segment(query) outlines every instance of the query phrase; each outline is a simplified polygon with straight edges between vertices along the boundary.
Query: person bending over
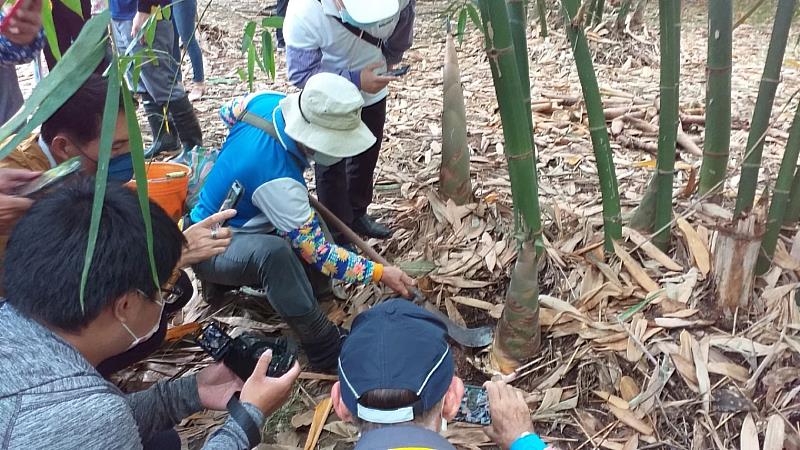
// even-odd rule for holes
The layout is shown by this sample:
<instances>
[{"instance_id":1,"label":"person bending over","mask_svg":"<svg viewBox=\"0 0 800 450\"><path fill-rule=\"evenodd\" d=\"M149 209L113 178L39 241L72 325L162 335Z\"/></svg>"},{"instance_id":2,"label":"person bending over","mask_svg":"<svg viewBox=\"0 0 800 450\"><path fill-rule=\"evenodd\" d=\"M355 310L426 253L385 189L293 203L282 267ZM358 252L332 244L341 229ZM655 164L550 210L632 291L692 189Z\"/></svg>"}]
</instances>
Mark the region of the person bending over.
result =
<instances>
[{"instance_id":1,"label":"person bending over","mask_svg":"<svg viewBox=\"0 0 800 450\"><path fill-rule=\"evenodd\" d=\"M453 354L446 340L446 327L428 311L403 299L392 299L372 308L356 317L339 359L339 379L332 388L333 407L340 419L354 423L361 434L355 450L407 448L447 450L455 448L440 434L457 413L465 390L462 380L454 375ZM521 392L501 382L486 382L492 424L483 430L503 450L544 450L549 447L534 433L530 413Z\"/></svg>"},{"instance_id":2,"label":"person bending over","mask_svg":"<svg viewBox=\"0 0 800 450\"><path fill-rule=\"evenodd\" d=\"M325 287L314 290L308 276L325 276L316 284L330 283L329 277L362 284L382 282L405 297L413 281L398 268L375 263L329 241L324 235L317 213L311 208L303 172L308 168L310 159L318 165L331 165L364 151L376 141L359 117L364 102L357 88L339 75L322 73L311 77L302 92L288 95L270 92L236 98L219 111L230 130L216 164L210 172L190 217L193 222L204 220L220 208L232 184L237 181L243 185L243 195L237 206L237 215L230 223L234 231L231 244L224 253L193 266L205 286L256 286L265 288L269 302L296 334L312 366L319 370L335 369L340 346L340 331L323 313L315 298ZM303 262L311 268L307 275Z\"/></svg>"},{"instance_id":3,"label":"person bending over","mask_svg":"<svg viewBox=\"0 0 800 450\"><path fill-rule=\"evenodd\" d=\"M193 375L157 383L147 390L126 395L96 372L97 364L130 348L154 334L166 304L160 287L153 281L146 243L146 234L137 197L134 191L118 185L109 185L105 196L95 250L83 297L80 289L94 195L94 180L87 176L53 190L37 201L13 231L7 248L5 287L9 297L0 306L0 380L0 433L4 448L92 449L138 449L155 434L170 429L186 417L204 409L231 410L231 417L209 439L204 449L249 449L259 444L262 421L288 398L300 370L297 364L281 378L266 377L271 352L263 354L254 372L245 383L224 366L216 363ZM179 229L161 208L151 202L153 252L158 280L169 279L180 258L184 239Z\"/></svg>"}]
</instances>

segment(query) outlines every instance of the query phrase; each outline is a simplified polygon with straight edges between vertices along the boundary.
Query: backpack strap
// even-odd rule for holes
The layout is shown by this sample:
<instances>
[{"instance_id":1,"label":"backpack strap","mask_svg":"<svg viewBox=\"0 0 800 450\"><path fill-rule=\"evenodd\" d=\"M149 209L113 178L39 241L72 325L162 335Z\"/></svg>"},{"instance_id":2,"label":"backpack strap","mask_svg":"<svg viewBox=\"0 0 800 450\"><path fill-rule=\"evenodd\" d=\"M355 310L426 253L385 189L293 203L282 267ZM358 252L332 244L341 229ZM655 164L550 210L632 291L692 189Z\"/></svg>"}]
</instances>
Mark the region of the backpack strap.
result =
<instances>
[{"instance_id":1,"label":"backpack strap","mask_svg":"<svg viewBox=\"0 0 800 450\"><path fill-rule=\"evenodd\" d=\"M385 43L383 39L380 39L361 29L353 25L343 21L339 16L328 15L328 17L338 22L344 27L351 33L366 42L376 47L382 51ZM318 0L319 3L322 4L322 0Z\"/></svg>"},{"instance_id":2,"label":"backpack strap","mask_svg":"<svg viewBox=\"0 0 800 450\"><path fill-rule=\"evenodd\" d=\"M247 124L260 129L265 132L280 143L281 140L275 128L273 123L249 111L245 111L238 119Z\"/></svg>"}]
</instances>

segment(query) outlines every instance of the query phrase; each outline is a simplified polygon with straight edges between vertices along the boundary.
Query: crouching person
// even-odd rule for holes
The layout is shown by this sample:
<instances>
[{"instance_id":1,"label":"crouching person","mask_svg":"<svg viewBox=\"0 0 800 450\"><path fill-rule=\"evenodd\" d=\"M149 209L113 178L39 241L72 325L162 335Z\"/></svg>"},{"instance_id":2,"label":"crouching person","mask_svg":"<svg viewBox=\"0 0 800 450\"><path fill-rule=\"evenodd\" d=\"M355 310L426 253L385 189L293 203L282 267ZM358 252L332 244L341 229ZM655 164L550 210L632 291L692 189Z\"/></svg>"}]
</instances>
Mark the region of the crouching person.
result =
<instances>
[{"instance_id":1,"label":"crouching person","mask_svg":"<svg viewBox=\"0 0 800 450\"><path fill-rule=\"evenodd\" d=\"M332 388L333 407L340 419L354 423L362 434L354 449L370 450L404 448L455 450L440 433L457 414L465 389L462 380L454 375L454 362L452 353L446 340L446 327L432 314L408 301L396 299L387 301L361 314L354 320L349 337L345 340L339 360L339 380ZM492 424L483 430L503 450L546 450L548 446L534 433L530 413L521 392L501 382L488 382L485 386L487 390Z\"/></svg>"},{"instance_id":2,"label":"crouching person","mask_svg":"<svg viewBox=\"0 0 800 450\"><path fill-rule=\"evenodd\" d=\"M148 390L126 395L98 374L95 366L149 338L157 329L166 303L151 274L144 226L136 194L123 186L108 185L92 262L81 303L81 277L88 240L94 190L93 178L81 178L45 195L33 205L11 234L6 254L4 282L8 298L0 304L0 448L95 449L139 449L157 433L171 429L180 420L203 409L230 410L231 416L206 444L205 449L248 449L258 445L264 417L274 411L287 399L300 369L297 365L280 379L265 377L271 353L264 353L254 374L244 383L223 365L211 365L195 375L158 383ZM169 279L180 258L185 238L162 209L151 202L154 264L160 281Z\"/></svg>"}]
</instances>

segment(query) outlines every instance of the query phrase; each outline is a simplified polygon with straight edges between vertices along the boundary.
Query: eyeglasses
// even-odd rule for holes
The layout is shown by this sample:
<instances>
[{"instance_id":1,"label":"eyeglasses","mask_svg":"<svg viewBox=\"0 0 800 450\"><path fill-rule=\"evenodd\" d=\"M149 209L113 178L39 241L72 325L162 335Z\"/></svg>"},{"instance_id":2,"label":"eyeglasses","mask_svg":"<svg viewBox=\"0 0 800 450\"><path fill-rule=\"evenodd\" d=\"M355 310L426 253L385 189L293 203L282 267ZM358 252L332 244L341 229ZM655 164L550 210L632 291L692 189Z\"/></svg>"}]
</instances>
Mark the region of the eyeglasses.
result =
<instances>
[{"instance_id":1,"label":"eyeglasses","mask_svg":"<svg viewBox=\"0 0 800 450\"><path fill-rule=\"evenodd\" d=\"M175 302L183 296L183 291L179 286L174 286L171 288L160 288L158 292L158 298L153 300L158 304L171 304ZM141 290L137 289L137 292L142 296L148 299L152 297Z\"/></svg>"}]
</instances>

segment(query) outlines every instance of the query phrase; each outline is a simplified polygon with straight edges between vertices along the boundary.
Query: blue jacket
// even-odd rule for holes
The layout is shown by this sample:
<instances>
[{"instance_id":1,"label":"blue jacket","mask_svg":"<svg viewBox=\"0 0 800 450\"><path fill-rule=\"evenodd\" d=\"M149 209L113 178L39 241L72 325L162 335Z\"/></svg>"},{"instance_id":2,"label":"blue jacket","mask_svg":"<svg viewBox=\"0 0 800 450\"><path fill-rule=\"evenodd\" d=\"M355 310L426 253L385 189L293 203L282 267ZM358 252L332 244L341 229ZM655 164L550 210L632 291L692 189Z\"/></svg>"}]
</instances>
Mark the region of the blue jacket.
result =
<instances>
[{"instance_id":1,"label":"blue jacket","mask_svg":"<svg viewBox=\"0 0 800 450\"><path fill-rule=\"evenodd\" d=\"M303 171L310 166L308 161L291 138L284 132L285 124L279 103L286 95L278 93L267 92L251 96L247 99L246 110L273 123L281 139L280 143L260 129L243 122L235 122L231 128L218 159L206 180L197 204L191 213L191 220L196 223L217 212L221 206L234 180L238 180L244 186L244 193L237 206L238 215L229 222L236 232L273 232L276 227L279 231L288 232L299 228L310 219L311 211Z\"/></svg>"}]
</instances>

